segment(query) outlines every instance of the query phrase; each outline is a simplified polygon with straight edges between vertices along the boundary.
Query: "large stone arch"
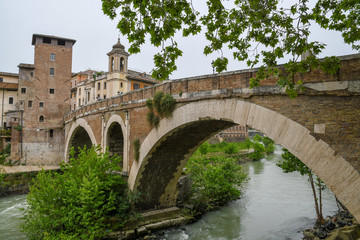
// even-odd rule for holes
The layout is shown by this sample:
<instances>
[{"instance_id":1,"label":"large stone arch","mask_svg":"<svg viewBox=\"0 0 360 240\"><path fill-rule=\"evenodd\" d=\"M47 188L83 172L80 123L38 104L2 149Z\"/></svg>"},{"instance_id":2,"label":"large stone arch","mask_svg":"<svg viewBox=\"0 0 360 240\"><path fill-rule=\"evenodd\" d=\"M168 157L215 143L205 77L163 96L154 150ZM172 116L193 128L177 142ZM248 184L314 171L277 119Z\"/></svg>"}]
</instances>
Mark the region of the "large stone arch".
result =
<instances>
[{"instance_id":1,"label":"large stone arch","mask_svg":"<svg viewBox=\"0 0 360 240\"><path fill-rule=\"evenodd\" d=\"M286 148L303 162L316 173L343 203L355 217L360 221L360 175L343 157L337 154L328 144L321 140L317 140L311 135L309 130L296 122L276 112L255 104L241 100L231 99L222 99L220 100L206 100L190 103L175 110L171 118L161 120L158 129L154 128L148 135L141 144L140 151L140 158L138 162L134 161L129 177L129 187L133 190L142 190L147 189L140 185L151 184L147 182L151 177L159 179L164 176L156 176L159 173L154 170L149 171L152 165L158 165L160 169L162 164L171 159L161 162L157 162L154 157L157 153L163 144L174 136L180 131L188 126L203 122L212 122L247 125L262 132L279 144ZM188 153L183 155L183 159L176 159L176 168L166 169L165 172L171 170L168 174L171 176L169 181L165 188L161 189L161 194L157 191L156 202L150 203L163 207L173 205L176 198L176 183L188 158L202 141L191 149L188 149ZM150 187L160 189L162 184L158 184ZM203 127L201 123L197 126ZM145 176L153 174L154 176Z\"/></svg>"},{"instance_id":2,"label":"large stone arch","mask_svg":"<svg viewBox=\"0 0 360 240\"><path fill-rule=\"evenodd\" d=\"M88 135L89 139L90 138L92 145L96 145L98 144L96 140L95 136L91 128L85 119L81 118L78 118L72 125L70 129L68 134L67 134L65 150L65 155L64 157L65 161L68 161L70 148L71 147L71 143L74 137L74 136L79 129L83 129Z\"/></svg>"},{"instance_id":3,"label":"large stone arch","mask_svg":"<svg viewBox=\"0 0 360 240\"><path fill-rule=\"evenodd\" d=\"M115 114L110 117L110 118L107 122L104 132L104 137L103 135L104 143L104 150L110 147L109 144L108 140L110 132L109 132L114 125L114 124L118 124L120 127L122 132L123 142L123 156L122 154L123 162L123 170L127 172L128 172L128 145L129 147L128 138L128 132L125 130L127 129L125 124L120 115Z\"/></svg>"}]
</instances>

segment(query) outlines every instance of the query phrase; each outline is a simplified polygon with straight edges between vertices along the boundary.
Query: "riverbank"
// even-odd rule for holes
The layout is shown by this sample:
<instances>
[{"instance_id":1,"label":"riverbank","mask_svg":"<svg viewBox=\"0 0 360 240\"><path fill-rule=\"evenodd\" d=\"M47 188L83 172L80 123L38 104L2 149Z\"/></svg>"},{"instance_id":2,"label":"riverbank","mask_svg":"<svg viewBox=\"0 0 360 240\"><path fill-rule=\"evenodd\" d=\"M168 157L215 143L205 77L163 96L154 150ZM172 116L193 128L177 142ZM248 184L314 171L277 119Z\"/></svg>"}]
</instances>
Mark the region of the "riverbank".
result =
<instances>
[{"instance_id":1,"label":"riverbank","mask_svg":"<svg viewBox=\"0 0 360 240\"><path fill-rule=\"evenodd\" d=\"M59 166L0 166L0 198L1 198L13 195L27 194L29 191L29 184L36 176L38 172L42 170L55 171L59 170Z\"/></svg>"}]
</instances>

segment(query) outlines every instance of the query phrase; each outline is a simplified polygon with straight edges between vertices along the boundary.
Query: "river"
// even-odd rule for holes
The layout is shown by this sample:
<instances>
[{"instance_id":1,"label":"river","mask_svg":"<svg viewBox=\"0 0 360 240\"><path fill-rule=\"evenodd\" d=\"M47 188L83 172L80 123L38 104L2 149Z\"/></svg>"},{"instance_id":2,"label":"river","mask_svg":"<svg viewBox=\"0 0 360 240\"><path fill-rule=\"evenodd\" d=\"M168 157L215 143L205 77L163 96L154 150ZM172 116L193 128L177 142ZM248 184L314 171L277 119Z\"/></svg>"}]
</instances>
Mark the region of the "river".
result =
<instances>
[{"instance_id":1,"label":"river","mask_svg":"<svg viewBox=\"0 0 360 240\"><path fill-rule=\"evenodd\" d=\"M314 202L310 185L306 176L302 176L297 173L284 173L276 164L281 158L281 149L277 148L275 152L266 158L256 162L247 163L243 165L243 169L249 173L249 180L243 187L243 194L240 199L232 202L221 208L217 211L207 213L203 218L196 222L179 228L166 230L164 235L160 236L161 239L172 240L181 240L185 239L200 240L231 240L235 239L248 240L276 240L301 239L302 235L301 230L312 226L315 221L315 215ZM0 240L6 240L25 239L24 235L18 230L17 226L20 220L21 214L18 208L25 207L25 195L21 195L0 199ZM323 205L324 216L334 214L337 209L334 196L329 190L325 190L323 194Z\"/></svg>"},{"instance_id":2,"label":"river","mask_svg":"<svg viewBox=\"0 0 360 240\"><path fill-rule=\"evenodd\" d=\"M243 194L240 199L232 202L221 208L217 211L207 213L197 222L180 228L167 230L161 239L172 240L181 240L185 239L198 240L285 240L302 239L302 229L312 227L316 219L314 204L311 187L306 176L302 176L298 173L284 173L276 164L281 158L282 149L278 147L275 152L266 158L256 162L247 163L243 165L243 169L248 172L249 178L248 182L243 186ZM337 210L335 199L333 194L329 190L325 190L323 194L323 212L325 216L334 214Z\"/></svg>"}]
</instances>

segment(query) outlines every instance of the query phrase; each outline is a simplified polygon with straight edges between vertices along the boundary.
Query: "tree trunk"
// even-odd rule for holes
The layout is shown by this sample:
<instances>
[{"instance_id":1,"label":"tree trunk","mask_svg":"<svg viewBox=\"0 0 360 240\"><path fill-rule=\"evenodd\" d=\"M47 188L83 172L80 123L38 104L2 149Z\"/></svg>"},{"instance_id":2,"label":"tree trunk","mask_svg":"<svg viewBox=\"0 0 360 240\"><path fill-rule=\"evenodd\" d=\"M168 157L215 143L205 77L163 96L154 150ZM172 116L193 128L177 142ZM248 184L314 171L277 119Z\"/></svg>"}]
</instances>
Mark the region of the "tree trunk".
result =
<instances>
[{"instance_id":1,"label":"tree trunk","mask_svg":"<svg viewBox=\"0 0 360 240\"><path fill-rule=\"evenodd\" d=\"M318 182L319 186L319 210L321 221L321 223L323 223L323 219L322 208L322 185L321 181L319 177L317 177Z\"/></svg>"},{"instance_id":2,"label":"tree trunk","mask_svg":"<svg viewBox=\"0 0 360 240\"><path fill-rule=\"evenodd\" d=\"M313 193L315 205L315 207L317 218L317 223L321 223L322 219L322 216L320 215L318 202L317 199L316 190L314 185L313 176L312 178L312 173L310 170L309 174L309 178Z\"/></svg>"}]
</instances>

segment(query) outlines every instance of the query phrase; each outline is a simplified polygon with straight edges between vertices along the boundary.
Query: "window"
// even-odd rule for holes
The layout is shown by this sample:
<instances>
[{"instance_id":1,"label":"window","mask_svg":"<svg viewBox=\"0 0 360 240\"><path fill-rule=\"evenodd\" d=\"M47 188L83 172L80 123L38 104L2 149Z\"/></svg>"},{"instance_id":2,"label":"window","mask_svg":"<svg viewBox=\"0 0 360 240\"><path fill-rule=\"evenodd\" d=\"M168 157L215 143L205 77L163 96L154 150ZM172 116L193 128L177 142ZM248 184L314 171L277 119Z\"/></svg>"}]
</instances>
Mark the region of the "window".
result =
<instances>
[{"instance_id":1,"label":"window","mask_svg":"<svg viewBox=\"0 0 360 240\"><path fill-rule=\"evenodd\" d=\"M50 59L51 61L55 61L55 55L56 57L55 53L50 53Z\"/></svg>"},{"instance_id":2,"label":"window","mask_svg":"<svg viewBox=\"0 0 360 240\"><path fill-rule=\"evenodd\" d=\"M106 89L106 82L104 82L104 89Z\"/></svg>"},{"instance_id":3,"label":"window","mask_svg":"<svg viewBox=\"0 0 360 240\"><path fill-rule=\"evenodd\" d=\"M63 46L65 46L65 40L62 40L58 39L58 45Z\"/></svg>"},{"instance_id":4,"label":"window","mask_svg":"<svg viewBox=\"0 0 360 240\"><path fill-rule=\"evenodd\" d=\"M44 122L44 116L41 115L39 118L39 122Z\"/></svg>"},{"instance_id":5,"label":"window","mask_svg":"<svg viewBox=\"0 0 360 240\"><path fill-rule=\"evenodd\" d=\"M81 88L79 88L78 92L79 90L79 94L78 94L80 97L81 93ZM75 97L76 97L76 96L75 95Z\"/></svg>"},{"instance_id":6,"label":"window","mask_svg":"<svg viewBox=\"0 0 360 240\"><path fill-rule=\"evenodd\" d=\"M100 94L97 94L97 99L100 99Z\"/></svg>"},{"instance_id":7,"label":"window","mask_svg":"<svg viewBox=\"0 0 360 240\"><path fill-rule=\"evenodd\" d=\"M121 58L120 61L120 71L124 71L124 68L125 62L124 58Z\"/></svg>"},{"instance_id":8,"label":"window","mask_svg":"<svg viewBox=\"0 0 360 240\"><path fill-rule=\"evenodd\" d=\"M49 131L49 136L52 137L54 136L54 131L55 130L51 129Z\"/></svg>"},{"instance_id":9,"label":"window","mask_svg":"<svg viewBox=\"0 0 360 240\"><path fill-rule=\"evenodd\" d=\"M88 98L87 100L89 103L90 99L90 92L88 92Z\"/></svg>"},{"instance_id":10,"label":"window","mask_svg":"<svg viewBox=\"0 0 360 240\"><path fill-rule=\"evenodd\" d=\"M0 82L3 82L3 77L0 77Z\"/></svg>"},{"instance_id":11,"label":"window","mask_svg":"<svg viewBox=\"0 0 360 240\"><path fill-rule=\"evenodd\" d=\"M39 102L39 107L44 107L44 103L43 102Z\"/></svg>"},{"instance_id":12,"label":"window","mask_svg":"<svg viewBox=\"0 0 360 240\"><path fill-rule=\"evenodd\" d=\"M50 87L49 92L50 94L54 94L55 93L55 89L51 88Z\"/></svg>"},{"instance_id":13,"label":"window","mask_svg":"<svg viewBox=\"0 0 360 240\"><path fill-rule=\"evenodd\" d=\"M77 105L81 106L81 99L79 99L79 104Z\"/></svg>"},{"instance_id":14,"label":"window","mask_svg":"<svg viewBox=\"0 0 360 240\"><path fill-rule=\"evenodd\" d=\"M133 86L133 90L141 89L140 88L140 84L134 83Z\"/></svg>"},{"instance_id":15,"label":"window","mask_svg":"<svg viewBox=\"0 0 360 240\"><path fill-rule=\"evenodd\" d=\"M123 87L123 83L121 81L120 87Z\"/></svg>"},{"instance_id":16,"label":"window","mask_svg":"<svg viewBox=\"0 0 360 240\"><path fill-rule=\"evenodd\" d=\"M9 104L13 104L13 97L9 97Z\"/></svg>"},{"instance_id":17,"label":"window","mask_svg":"<svg viewBox=\"0 0 360 240\"><path fill-rule=\"evenodd\" d=\"M106 95L105 94L103 98L106 99Z\"/></svg>"},{"instance_id":18,"label":"window","mask_svg":"<svg viewBox=\"0 0 360 240\"><path fill-rule=\"evenodd\" d=\"M26 94L26 88L21 88L21 92L22 94Z\"/></svg>"},{"instance_id":19,"label":"window","mask_svg":"<svg viewBox=\"0 0 360 240\"><path fill-rule=\"evenodd\" d=\"M33 77L33 72L30 72L30 76Z\"/></svg>"},{"instance_id":20,"label":"window","mask_svg":"<svg viewBox=\"0 0 360 240\"><path fill-rule=\"evenodd\" d=\"M101 88L100 83L99 81L98 86L98 88L96 89L100 90L100 86Z\"/></svg>"},{"instance_id":21,"label":"window","mask_svg":"<svg viewBox=\"0 0 360 240\"><path fill-rule=\"evenodd\" d=\"M28 107L31 108L33 104L33 102L34 101L30 100L28 102Z\"/></svg>"},{"instance_id":22,"label":"window","mask_svg":"<svg viewBox=\"0 0 360 240\"><path fill-rule=\"evenodd\" d=\"M54 76L54 68L50 68L50 76Z\"/></svg>"},{"instance_id":23,"label":"window","mask_svg":"<svg viewBox=\"0 0 360 240\"><path fill-rule=\"evenodd\" d=\"M43 43L50 44L51 44L51 38L45 37L43 39Z\"/></svg>"}]
</instances>

